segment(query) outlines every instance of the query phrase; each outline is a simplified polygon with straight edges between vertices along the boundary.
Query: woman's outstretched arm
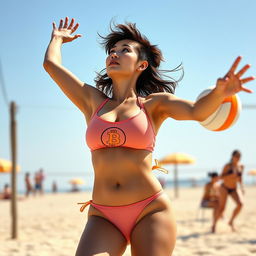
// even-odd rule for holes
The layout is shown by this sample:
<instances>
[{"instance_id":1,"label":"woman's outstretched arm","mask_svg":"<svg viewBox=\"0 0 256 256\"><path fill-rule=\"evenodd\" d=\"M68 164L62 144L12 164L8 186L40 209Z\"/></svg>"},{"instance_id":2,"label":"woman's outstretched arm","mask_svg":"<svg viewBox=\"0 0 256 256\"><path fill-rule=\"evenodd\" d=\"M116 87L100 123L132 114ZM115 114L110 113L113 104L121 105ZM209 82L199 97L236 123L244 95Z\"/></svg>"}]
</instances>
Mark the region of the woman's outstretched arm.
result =
<instances>
[{"instance_id":1,"label":"woman's outstretched arm","mask_svg":"<svg viewBox=\"0 0 256 256\"><path fill-rule=\"evenodd\" d=\"M218 108L225 98L233 95L241 91L251 93L251 90L243 86L246 83L251 81L255 79L254 77L240 78L250 67L247 63L239 72L235 73L235 71L242 57L238 57L233 64L228 72L224 77L217 80L216 87L207 95L203 97L195 102L190 101L181 99L171 94L167 93L163 93L155 94L156 102L158 102L158 106L156 108L158 113L162 115L164 119L168 117L171 117L178 120L189 120L204 121L208 117Z\"/></svg>"},{"instance_id":2,"label":"woman's outstretched arm","mask_svg":"<svg viewBox=\"0 0 256 256\"><path fill-rule=\"evenodd\" d=\"M61 18L58 28L54 22L53 25L53 29L51 38L50 42L46 51L43 65L45 69L49 74L54 81L58 84L61 89L66 95L86 116L90 116L92 111L91 106L92 106L91 102L95 94L102 94L99 90L83 82L67 69L62 64L61 48L63 43L71 42L82 36L79 34L72 35L77 29L80 25L74 23L74 19L71 19L70 24L67 16L64 22Z\"/></svg>"}]
</instances>

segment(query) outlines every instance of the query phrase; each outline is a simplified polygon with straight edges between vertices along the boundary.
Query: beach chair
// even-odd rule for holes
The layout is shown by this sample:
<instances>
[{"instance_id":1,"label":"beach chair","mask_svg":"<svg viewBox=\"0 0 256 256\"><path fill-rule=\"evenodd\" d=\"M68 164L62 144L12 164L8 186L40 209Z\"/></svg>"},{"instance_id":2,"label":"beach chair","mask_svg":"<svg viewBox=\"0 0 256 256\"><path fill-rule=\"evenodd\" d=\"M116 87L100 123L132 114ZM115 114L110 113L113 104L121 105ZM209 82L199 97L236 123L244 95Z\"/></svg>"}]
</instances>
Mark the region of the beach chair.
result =
<instances>
[{"instance_id":1,"label":"beach chair","mask_svg":"<svg viewBox=\"0 0 256 256\"><path fill-rule=\"evenodd\" d=\"M208 221L208 218L205 217L206 213L205 214L205 210L211 210L211 214L213 209L214 208L206 207L202 206L201 203L201 201L198 208L197 207L196 220L199 221L200 221L202 226Z\"/></svg>"}]
</instances>

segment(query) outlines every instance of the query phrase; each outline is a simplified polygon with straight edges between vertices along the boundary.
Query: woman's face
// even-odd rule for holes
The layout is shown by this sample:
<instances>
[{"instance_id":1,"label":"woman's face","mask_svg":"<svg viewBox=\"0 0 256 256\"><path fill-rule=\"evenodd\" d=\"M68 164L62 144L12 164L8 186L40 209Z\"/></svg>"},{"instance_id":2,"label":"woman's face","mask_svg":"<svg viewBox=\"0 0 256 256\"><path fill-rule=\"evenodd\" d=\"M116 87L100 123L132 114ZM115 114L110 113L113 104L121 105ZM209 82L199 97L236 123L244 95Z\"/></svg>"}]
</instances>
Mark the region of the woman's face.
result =
<instances>
[{"instance_id":1,"label":"woman's face","mask_svg":"<svg viewBox=\"0 0 256 256\"><path fill-rule=\"evenodd\" d=\"M137 47L140 45L136 42L131 40L121 40L116 43L110 50L109 54L106 59L106 70L109 77L112 78L123 76L126 77L132 76L135 72L137 72L139 67L141 63L138 59L138 51Z\"/></svg>"},{"instance_id":2,"label":"woman's face","mask_svg":"<svg viewBox=\"0 0 256 256\"><path fill-rule=\"evenodd\" d=\"M235 163L238 162L240 160L241 156L238 152L237 154L233 155L232 159L234 163L235 161Z\"/></svg>"},{"instance_id":3,"label":"woman's face","mask_svg":"<svg viewBox=\"0 0 256 256\"><path fill-rule=\"evenodd\" d=\"M212 182L214 183L218 181L219 180L219 176L215 176L213 177L212 178Z\"/></svg>"}]
</instances>

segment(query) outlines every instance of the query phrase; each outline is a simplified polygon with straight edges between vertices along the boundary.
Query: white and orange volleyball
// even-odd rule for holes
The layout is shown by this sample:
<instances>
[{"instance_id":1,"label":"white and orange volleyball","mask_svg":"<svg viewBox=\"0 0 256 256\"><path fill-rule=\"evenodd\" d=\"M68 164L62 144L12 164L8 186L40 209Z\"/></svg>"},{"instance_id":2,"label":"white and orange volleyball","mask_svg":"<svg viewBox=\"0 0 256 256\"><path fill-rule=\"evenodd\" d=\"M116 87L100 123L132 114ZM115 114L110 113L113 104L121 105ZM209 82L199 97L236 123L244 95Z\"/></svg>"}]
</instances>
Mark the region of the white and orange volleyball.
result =
<instances>
[{"instance_id":1,"label":"white and orange volleyball","mask_svg":"<svg viewBox=\"0 0 256 256\"><path fill-rule=\"evenodd\" d=\"M209 130L214 131L220 131L225 130L231 127L238 119L242 108L241 106L241 102L237 94L236 94L229 97L225 98L221 105L218 108L218 109L205 120L201 122L199 122L202 126ZM199 99L208 94L213 89L212 87L203 91L203 92L196 98Z\"/></svg>"}]
</instances>

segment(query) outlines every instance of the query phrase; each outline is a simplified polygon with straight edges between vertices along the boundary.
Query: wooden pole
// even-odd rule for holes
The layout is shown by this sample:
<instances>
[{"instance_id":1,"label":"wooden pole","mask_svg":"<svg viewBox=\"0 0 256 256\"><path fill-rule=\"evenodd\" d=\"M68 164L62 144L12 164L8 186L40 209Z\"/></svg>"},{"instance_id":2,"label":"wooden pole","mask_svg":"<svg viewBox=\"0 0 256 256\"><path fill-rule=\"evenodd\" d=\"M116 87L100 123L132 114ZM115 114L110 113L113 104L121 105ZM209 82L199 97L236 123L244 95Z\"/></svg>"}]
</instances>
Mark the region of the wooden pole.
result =
<instances>
[{"instance_id":1,"label":"wooden pole","mask_svg":"<svg viewBox=\"0 0 256 256\"><path fill-rule=\"evenodd\" d=\"M17 157L16 152L17 152L16 147L17 147L16 142L16 117L15 119L16 111L16 106L15 102L12 101L10 105L10 119L11 139L11 154L12 162L11 183L11 192L12 190L11 197L11 207L12 227L11 239L16 239L17 237L17 195L16 184L16 180L17 160L16 162Z\"/></svg>"}]
</instances>

